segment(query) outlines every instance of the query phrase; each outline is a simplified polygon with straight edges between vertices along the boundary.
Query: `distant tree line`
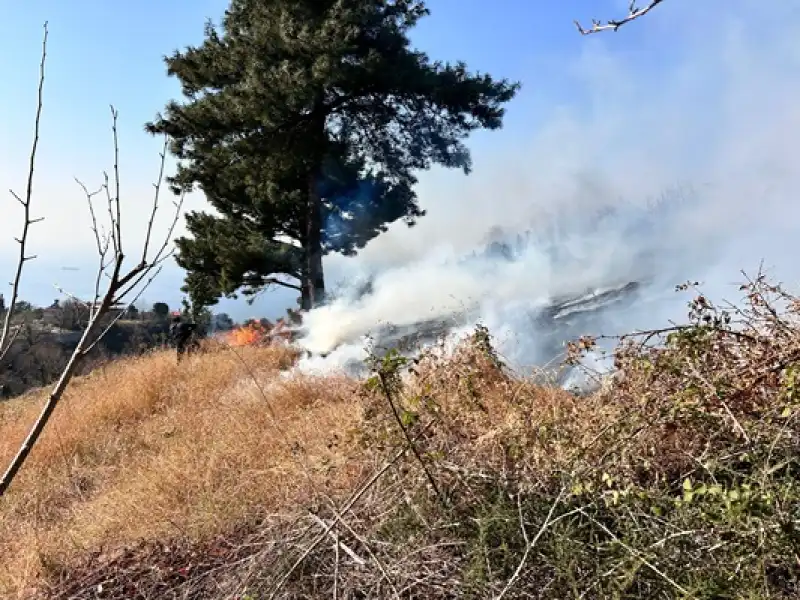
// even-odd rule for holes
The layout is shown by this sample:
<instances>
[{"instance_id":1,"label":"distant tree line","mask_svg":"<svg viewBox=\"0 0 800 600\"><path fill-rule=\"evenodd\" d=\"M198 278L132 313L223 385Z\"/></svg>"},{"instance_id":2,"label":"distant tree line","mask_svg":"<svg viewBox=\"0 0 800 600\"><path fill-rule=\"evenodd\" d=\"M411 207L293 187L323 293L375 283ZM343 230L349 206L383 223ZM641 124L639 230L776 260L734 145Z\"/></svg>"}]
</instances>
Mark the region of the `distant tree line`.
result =
<instances>
[{"instance_id":1,"label":"distant tree line","mask_svg":"<svg viewBox=\"0 0 800 600\"><path fill-rule=\"evenodd\" d=\"M61 374L89 319L89 309L85 302L70 298L65 300L57 300L47 307L37 307L26 301L17 301L13 321L19 331L4 359L0 374L0 399L16 396L30 389L50 384ZM110 327L107 333L89 354L80 371L86 373L105 361L158 347L166 343L171 311L167 303L157 302L148 310L130 306L121 317L113 312L105 316L101 326ZM200 323L203 328L225 329L235 327L235 322L225 314L212 315L209 311ZM6 309L5 298L0 294L0 319L4 316Z\"/></svg>"}]
</instances>

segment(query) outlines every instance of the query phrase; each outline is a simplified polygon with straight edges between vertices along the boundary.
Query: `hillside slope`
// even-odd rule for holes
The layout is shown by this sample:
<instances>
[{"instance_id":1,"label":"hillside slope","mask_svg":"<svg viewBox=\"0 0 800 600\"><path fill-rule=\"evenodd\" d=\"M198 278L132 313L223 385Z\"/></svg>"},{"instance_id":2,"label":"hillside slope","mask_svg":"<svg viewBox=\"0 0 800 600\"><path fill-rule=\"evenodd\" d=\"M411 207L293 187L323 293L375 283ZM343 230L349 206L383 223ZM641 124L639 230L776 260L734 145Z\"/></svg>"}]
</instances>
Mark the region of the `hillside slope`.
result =
<instances>
[{"instance_id":1,"label":"hillside slope","mask_svg":"<svg viewBox=\"0 0 800 600\"><path fill-rule=\"evenodd\" d=\"M583 399L507 372L497 360L486 332L479 329L447 358L426 353L413 362L391 353L371 366L376 374L365 382L339 376L313 377L292 372L293 352L285 348L218 349L177 366L171 354L156 353L116 363L75 382L9 494L0 503L0 598L498 598L797 598L800 573L800 432L797 389L800 302L758 280L747 289L748 304L730 319L700 295L694 301L690 323L654 345L639 339L619 347L617 384ZM0 461L8 461L41 404L42 397L27 397L0 406Z\"/></svg>"}]
</instances>

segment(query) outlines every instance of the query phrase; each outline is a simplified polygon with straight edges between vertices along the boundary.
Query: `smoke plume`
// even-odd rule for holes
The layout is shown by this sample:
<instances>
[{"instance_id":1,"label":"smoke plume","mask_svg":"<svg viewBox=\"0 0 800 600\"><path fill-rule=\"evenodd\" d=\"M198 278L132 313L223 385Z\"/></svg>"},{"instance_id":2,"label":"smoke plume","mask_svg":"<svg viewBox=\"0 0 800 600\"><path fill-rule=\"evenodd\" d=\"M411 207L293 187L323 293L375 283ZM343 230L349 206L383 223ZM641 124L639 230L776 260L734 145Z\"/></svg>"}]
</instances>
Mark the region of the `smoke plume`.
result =
<instances>
[{"instance_id":1,"label":"smoke plume","mask_svg":"<svg viewBox=\"0 0 800 600\"><path fill-rule=\"evenodd\" d=\"M616 34L575 38L584 47L580 58L562 69L558 84L569 85L573 94L553 105L524 143L504 131L492 135L510 137L502 156L475 149L475 174L433 173L422 180L419 197L428 214L413 230L398 226L376 239L356 259L330 259L328 267L355 282L371 278L372 294L350 295L310 312L303 321L308 333L301 342L317 356L306 367L336 366L363 356L364 336L390 324L400 331L419 329L423 323L438 319L457 334L482 321L494 333L500 351L519 369L550 361L554 345L581 334L615 334L636 329L660 327L685 316L687 296L675 293L675 284L698 279L711 297L736 300L740 269L754 271L762 260L784 281L799 274L791 253L795 249L800 209L794 197L800 181L800 103L800 2L793 0L769 5L748 0L713 3L672 0L659 11ZM604 309L579 316L542 318L550 306L565 299L618 288L632 282L640 285ZM638 36L636 50L618 41L624 35ZM523 110L529 98L523 93L512 110ZM535 84L536 74L511 74Z\"/></svg>"}]
</instances>

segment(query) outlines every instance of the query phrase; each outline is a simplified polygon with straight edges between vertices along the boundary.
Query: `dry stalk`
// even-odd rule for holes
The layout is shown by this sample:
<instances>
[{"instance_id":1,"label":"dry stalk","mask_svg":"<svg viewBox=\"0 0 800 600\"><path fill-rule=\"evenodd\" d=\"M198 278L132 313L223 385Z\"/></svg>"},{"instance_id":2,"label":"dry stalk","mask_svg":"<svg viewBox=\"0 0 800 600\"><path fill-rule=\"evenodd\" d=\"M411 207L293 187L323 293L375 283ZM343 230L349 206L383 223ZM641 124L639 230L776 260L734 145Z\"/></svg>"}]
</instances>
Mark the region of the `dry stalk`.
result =
<instances>
[{"instance_id":1,"label":"dry stalk","mask_svg":"<svg viewBox=\"0 0 800 600\"><path fill-rule=\"evenodd\" d=\"M330 531L341 521L342 516L350 510L383 476L392 466L406 454L416 440L412 439L410 444L406 444L381 466L344 504L336 513L333 519L328 525L302 553L282 576L269 595L268 600L274 599L283 588L296 570L303 562L319 545L328 536ZM422 437L433 422L432 421L418 434L417 438Z\"/></svg>"},{"instance_id":2,"label":"dry stalk","mask_svg":"<svg viewBox=\"0 0 800 600\"><path fill-rule=\"evenodd\" d=\"M366 561L340 539L338 534L333 527L311 511L308 511L309 516L327 532L333 540L337 550L341 547L355 563L361 566L365 565Z\"/></svg>"},{"instance_id":3,"label":"dry stalk","mask_svg":"<svg viewBox=\"0 0 800 600\"><path fill-rule=\"evenodd\" d=\"M334 508L334 516L338 518L343 527L348 530L351 535L358 540L372 560L373 560L380 571L382 576L390 586L396 599L400 599L400 595L394 583L390 577L386 568L384 565L373 552L366 540L353 529Z\"/></svg>"}]
</instances>

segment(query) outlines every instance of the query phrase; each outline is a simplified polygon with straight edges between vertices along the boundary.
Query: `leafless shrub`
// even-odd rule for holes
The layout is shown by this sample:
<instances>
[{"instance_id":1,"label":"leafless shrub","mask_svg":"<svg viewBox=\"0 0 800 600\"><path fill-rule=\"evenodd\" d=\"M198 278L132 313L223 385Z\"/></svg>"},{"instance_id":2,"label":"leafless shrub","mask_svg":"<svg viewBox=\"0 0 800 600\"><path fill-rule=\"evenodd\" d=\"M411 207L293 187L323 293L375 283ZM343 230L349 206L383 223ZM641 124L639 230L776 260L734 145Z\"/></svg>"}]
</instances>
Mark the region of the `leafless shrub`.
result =
<instances>
[{"instance_id":1,"label":"leafless shrub","mask_svg":"<svg viewBox=\"0 0 800 600\"><path fill-rule=\"evenodd\" d=\"M122 237L122 211L117 126L118 112L111 106L114 161L112 179L105 173L103 184L94 192L89 192L85 185L78 181L85 193L99 261L95 282L95 294L88 307L88 321L76 346L53 388L43 409L20 448L0 480L0 497L4 494L35 444L72 377L76 374L81 363L125 312L123 308L109 323L105 318L113 308L132 305L143 291L158 274L164 261L172 255L170 245L172 233L179 218L183 198L173 203L175 211L167 235L155 252L151 252L152 234L155 217L159 209L159 196L166 157L166 141L162 151L158 182L154 183L155 190L151 213L142 249L137 262L125 270L126 255ZM9 339L18 333L9 334L12 315L24 264L33 258L25 253L28 228L37 220L30 217L30 210L34 173L34 163L42 101L47 32L45 27L34 146L31 156L28 186L25 199L18 198L25 210L25 221L22 235L18 240L21 250L13 286L11 302L7 310L0 345L0 349L10 347ZM96 198L101 195L104 199L104 207L108 217L107 230L101 227L95 206Z\"/></svg>"}]
</instances>

